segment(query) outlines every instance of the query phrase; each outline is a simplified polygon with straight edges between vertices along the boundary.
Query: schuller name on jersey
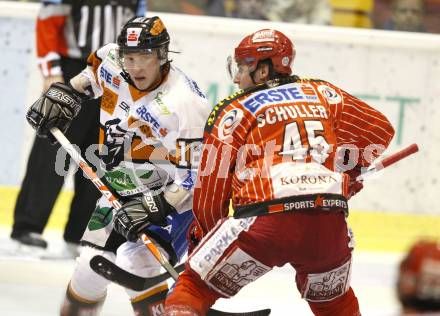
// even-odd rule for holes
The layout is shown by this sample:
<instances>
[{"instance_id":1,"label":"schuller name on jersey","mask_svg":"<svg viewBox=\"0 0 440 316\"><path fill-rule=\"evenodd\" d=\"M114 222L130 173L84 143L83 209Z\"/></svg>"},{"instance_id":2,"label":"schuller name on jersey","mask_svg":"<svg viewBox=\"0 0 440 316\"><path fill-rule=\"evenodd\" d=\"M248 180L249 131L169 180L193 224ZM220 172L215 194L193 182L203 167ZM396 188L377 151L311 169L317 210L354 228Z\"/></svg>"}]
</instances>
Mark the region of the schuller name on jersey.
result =
<instances>
[{"instance_id":1,"label":"schuller name on jersey","mask_svg":"<svg viewBox=\"0 0 440 316\"><path fill-rule=\"evenodd\" d=\"M265 111L257 115L258 127L262 127L267 124L271 125L280 122L298 118L322 118L327 119L328 117L327 111L325 107L321 105L306 104L294 105L286 105L280 104L279 106L267 108Z\"/></svg>"}]
</instances>

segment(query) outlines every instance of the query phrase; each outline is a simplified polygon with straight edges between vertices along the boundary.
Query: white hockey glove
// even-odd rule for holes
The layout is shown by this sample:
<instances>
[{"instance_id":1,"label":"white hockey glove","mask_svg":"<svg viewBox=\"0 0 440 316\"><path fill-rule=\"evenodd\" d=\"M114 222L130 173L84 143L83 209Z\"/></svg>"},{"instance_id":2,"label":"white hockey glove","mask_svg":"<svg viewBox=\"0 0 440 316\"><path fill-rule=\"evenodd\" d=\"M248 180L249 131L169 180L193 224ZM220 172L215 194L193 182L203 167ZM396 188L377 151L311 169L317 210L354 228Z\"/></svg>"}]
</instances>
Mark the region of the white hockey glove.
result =
<instances>
[{"instance_id":1,"label":"white hockey glove","mask_svg":"<svg viewBox=\"0 0 440 316\"><path fill-rule=\"evenodd\" d=\"M157 194L156 195L151 192L148 192L140 198L135 198L128 202L123 204L116 214L114 221L114 229L120 234L130 241L134 241L138 239L140 234L150 225L153 224L159 226L166 226L167 224L166 217L170 214L175 211L174 207L169 204L164 197L163 193Z\"/></svg>"},{"instance_id":2,"label":"white hockey glove","mask_svg":"<svg viewBox=\"0 0 440 316\"><path fill-rule=\"evenodd\" d=\"M49 88L28 110L26 117L29 123L36 131L38 136L43 137L48 137L53 144L57 142L50 132L51 128L55 127L59 128L62 132L66 132L72 120L79 112L81 108L82 97L79 93L67 85L60 83L54 83Z\"/></svg>"}]
</instances>

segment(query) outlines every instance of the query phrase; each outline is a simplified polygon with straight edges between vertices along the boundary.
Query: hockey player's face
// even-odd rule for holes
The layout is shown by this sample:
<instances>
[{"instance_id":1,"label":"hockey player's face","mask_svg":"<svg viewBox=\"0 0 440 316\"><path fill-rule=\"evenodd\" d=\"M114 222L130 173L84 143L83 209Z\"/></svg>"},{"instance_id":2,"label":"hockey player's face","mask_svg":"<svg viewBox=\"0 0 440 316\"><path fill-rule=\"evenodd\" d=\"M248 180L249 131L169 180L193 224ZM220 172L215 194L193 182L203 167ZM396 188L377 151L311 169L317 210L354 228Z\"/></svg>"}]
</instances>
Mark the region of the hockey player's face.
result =
<instances>
[{"instance_id":1,"label":"hockey player's face","mask_svg":"<svg viewBox=\"0 0 440 316\"><path fill-rule=\"evenodd\" d=\"M124 54L124 61L123 59L124 69L127 71L135 85L139 90L145 90L152 86L153 83L157 82L160 78L160 62L156 52L146 53L148 52L128 52Z\"/></svg>"},{"instance_id":2,"label":"hockey player's face","mask_svg":"<svg viewBox=\"0 0 440 316\"><path fill-rule=\"evenodd\" d=\"M236 72L233 78L233 82L238 85L240 89L245 89L253 87L255 85L252 79L251 74L253 70L248 64L242 63L238 63L237 66Z\"/></svg>"}]
</instances>

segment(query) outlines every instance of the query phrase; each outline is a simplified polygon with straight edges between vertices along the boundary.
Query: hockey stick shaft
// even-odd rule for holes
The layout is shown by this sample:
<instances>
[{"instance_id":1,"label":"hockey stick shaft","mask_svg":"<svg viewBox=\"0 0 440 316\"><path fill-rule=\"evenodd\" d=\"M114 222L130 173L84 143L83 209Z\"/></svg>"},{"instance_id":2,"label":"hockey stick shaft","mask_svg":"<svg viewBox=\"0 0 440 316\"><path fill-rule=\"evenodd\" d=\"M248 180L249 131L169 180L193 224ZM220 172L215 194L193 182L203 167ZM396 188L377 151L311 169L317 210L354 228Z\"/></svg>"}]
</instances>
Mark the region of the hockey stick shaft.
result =
<instances>
[{"instance_id":1,"label":"hockey stick shaft","mask_svg":"<svg viewBox=\"0 0 440 316\"><path fill-rule=\"evenodd\" d=\"M385 168L386 168L395 163L419 151L418 145L414 143L407 147L387 157L376 163L373 167L363 174L362 174L356 178L356 181L361 181L370 176Z\"/></svg>"},{"instance_id":2,"label":"hockey stick shaft","mask_svg":"<svg viewBox=\"0 0 440 316\"><path fill-rule=\"evenodd\" d=\"M100 179L93 170L84 159L78 151L74 148L72 144L58 128L52 128L50 131L64 149L68 152L71 157L75 162L83 171L95 186L108 200L112 204L114 208L118 210L122 206L116 197L112 193L109 189Z\"/></svg>"},{"instance_id":3,"label":"hockey stick shaft","mask_svg":"<svg viewBox=\"0 0 440 316\"><path fill-rule=\"evenodd\" d=\"M146 234L141 234L141 238L143 242L153 255L158 261L165 269L167 271L168 271L174 280L177 281L179 274L169 262L162 254L157 247L153 244L151 240Z\"/></svg>"}]
</instances>

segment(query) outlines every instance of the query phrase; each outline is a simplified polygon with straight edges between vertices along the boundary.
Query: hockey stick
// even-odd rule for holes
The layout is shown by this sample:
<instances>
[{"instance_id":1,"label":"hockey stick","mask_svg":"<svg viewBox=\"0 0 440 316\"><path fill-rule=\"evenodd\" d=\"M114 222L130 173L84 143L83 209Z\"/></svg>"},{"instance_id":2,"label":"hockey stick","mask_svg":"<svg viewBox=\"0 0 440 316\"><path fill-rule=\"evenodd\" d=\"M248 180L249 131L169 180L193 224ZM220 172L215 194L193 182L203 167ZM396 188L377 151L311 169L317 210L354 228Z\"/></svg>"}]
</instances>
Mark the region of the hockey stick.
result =
<instances>
[{"instance_id":1,"label":"hockey stick","mask_svg":"<svg viewBox=\"0 0 440 316\"><path fill-rule=\"evenodd\" d=\"M131 273L121 268L111 261L104 257L100 255L95 255L90 262L90 266L93 271L107 279L124 287L132 289L136 291L142 291L152 287L170 278L171 276L169 272L167 271L159 275L152 277L141 277L137 275ZM185 268L184 262L174 267L175 271L179 273L183 271Z\"/></svg>"},{"instance_id":2,"label":"hockey stick","mask_svg":"<svg viewBox=\"0 0 440 316\"><path fill-rule=\"evenodd\" d=\"M95 186L108 200L113 206L118 211L122 206L118 199L114 196L110 190L100 179L80 154L65 136L58 128L51 128L51 132L56 139L60 144L69 154ZM146 234L141 234L142 241L155 257L174 279L177 280L179 274L171 265L167 259L162 255L160 251ZM206 314L210 316L264 316L270 314L270 309L260 310L242 313L225 312L211 309Z\"/></svg>"},{"instance_id":3,"label":"hockey stick","mask_svg":"<svg viewBox=\"0 0 440 316\"><path fill-rule=\"evenodd\" d=\"M170 278L171 276L168 271L153 277L141 277L131 273L119 267L115 263L100 255L95 255L90 262L90 266L94 272L111 281L124 287L139 291L145 290ZM270 315L271 309L265 309L248 312L227 312L210 309L207 314L207 316L266 316ZM184 263L174 266L174 270L179 273L184 271L185 267Z\"/></svg>"},{"instance_id":4,"label":"hockey stick","mask_svg":"<svg viewBox=\"0 0 440 316\"><path fill-rule=\"evenodd\" d=\"M159 250L153 243L149 237L145 234L141 234L141 240L142 240L144 244L150 251L157 260L165 269L172 277L176 282L178 280L179 274L162 254Z\"/></svg>"},{"instance_id":5,"label":"hockey stick","mask_svg":"<svg viewBox=\"0 0 440 316\"><path fill-rule=\"evenodd\" d=\"M393 164L419 151L418 145L414 143L407 147L387 157L376 163L364 173L360 175L356 178L356 181L361 181L378 172L383 169L388 167Z\"/></svg>"}]
</instances>

